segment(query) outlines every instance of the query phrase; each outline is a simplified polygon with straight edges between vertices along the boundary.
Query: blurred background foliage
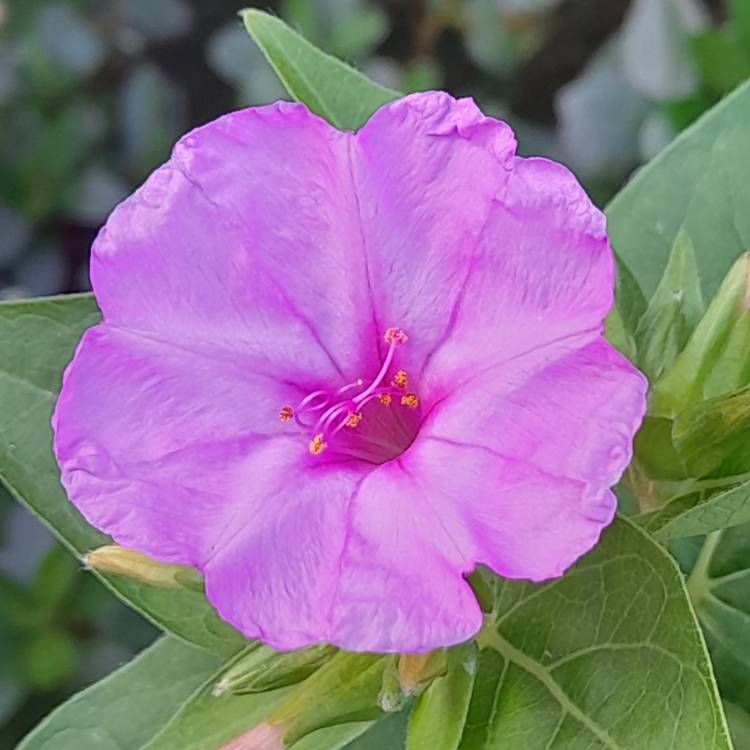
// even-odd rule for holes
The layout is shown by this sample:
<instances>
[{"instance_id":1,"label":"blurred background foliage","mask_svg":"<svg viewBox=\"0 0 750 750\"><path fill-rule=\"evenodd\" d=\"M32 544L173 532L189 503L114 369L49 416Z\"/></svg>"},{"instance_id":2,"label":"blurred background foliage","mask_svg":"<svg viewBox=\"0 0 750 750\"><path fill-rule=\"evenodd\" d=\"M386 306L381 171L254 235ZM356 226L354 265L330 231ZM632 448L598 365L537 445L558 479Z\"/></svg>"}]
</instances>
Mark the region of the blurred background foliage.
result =
<instances>
[{"instance_id":1,"label":"blurred background foliage","mask_svg":"<svg viewBox=\"0 0 750 750\"><path fill-rule=\"evenodd\" d=\"M603 205L638 165L653 157L682 129L750 74L750 0L280 0L253 4L276 11L320 47L355 64L376 80L404 91L437 88L474 97L486 112L510 119L518 134L522 153L548 155L570 165L598 201ZM109 211L169 155L170 146L180 134L235 107L272 102L285 93L240 24L235 0L0 0L0 298L4 299L89 289L86 264L90 243ZM152 639L156 631L103 590L51 536L0 488L0 748L11 748L23 733L69 693L107 673Z\"/></svg>"}]
</instances>

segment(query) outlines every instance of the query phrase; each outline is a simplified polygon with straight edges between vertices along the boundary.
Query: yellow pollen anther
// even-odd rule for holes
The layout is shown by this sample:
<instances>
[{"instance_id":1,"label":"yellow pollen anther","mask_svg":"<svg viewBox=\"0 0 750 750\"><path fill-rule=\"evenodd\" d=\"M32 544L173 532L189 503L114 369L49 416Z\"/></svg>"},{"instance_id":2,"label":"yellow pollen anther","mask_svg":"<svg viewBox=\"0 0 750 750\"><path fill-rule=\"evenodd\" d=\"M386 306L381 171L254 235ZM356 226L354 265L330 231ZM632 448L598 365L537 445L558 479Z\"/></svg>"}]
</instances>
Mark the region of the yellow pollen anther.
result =
<instances>
[{"instance_id":1,"label":"yellow pollen anther","mask_svg":"<svg viewBox=\"0 0 750 750\"><path fill-rule=\"evenodd\" d=\"M282 407L279 413L279 417L281 421L286 422L291 421L294 415L293 407L287 405Z\"/></svg>"},{"instance_id":2,"label":"yellow pollen anther","mask_svg":"<svg viewBox=\"0 0 750 750\"><path fill-rule=\"evenodd\" d=\"M378 398L381 404L385 406L390 406L392 402L392 398L391 394L385 393L381 393Z\"/></svg>"},{"instance_id":3,"label":"yellow pollen anther","mask_svg":"<svg viewBox=\"0 0 750 750\"><path fill-rule=\"evenodd\" d=\"M419 404L419 399L415 394L411 393L407 393L401 397L400 403L405 406L412 409L416 409Z\"/></svg>"},{"instance_id":4,"label":"yellow pollen anther","mask_svg":"<svg viewBox=\"0 0 750 750\"><path fill-rule=\"evenodd\" d=\"M402 344L406 342L408 338L404 331L396 327L392 327L387 329L384 335L384 340L389 345L393 343Z\"/></svg>"},{"instance_id":5,"label":"yellow pollen anther","mask_svg":"<svg viewBox=\"0 0 750 750\"><path fill-rule=\"evenodd\" d=\"M363 416L362 412L351 413L346 422L346 426L350 428L356 428L362 420Z\"/></svg>"},{"instance_id":6,"label":"yellow pollen anther","mask_svg":"<svg viewBox=\"0 0 750 750\"><path fill-rule=\"evenodd\" d=\"M392 386L402 390L406 388L408 384L408 374L403 370L398 370L395 374L391 381Z\"/></svg>"},{"instance_id":7,"label":"yellow pollen anther","mask_svg":"<svg viewBox=\"0 0 750 750\"><path fill-rule=\"evenodd\" d=\"M314 455L318 455L322 453L327 448L327 444L323 438L323 434L319 433L314 437L310 443L309 447L310 453Z\"/></svg>"}]
</instances>

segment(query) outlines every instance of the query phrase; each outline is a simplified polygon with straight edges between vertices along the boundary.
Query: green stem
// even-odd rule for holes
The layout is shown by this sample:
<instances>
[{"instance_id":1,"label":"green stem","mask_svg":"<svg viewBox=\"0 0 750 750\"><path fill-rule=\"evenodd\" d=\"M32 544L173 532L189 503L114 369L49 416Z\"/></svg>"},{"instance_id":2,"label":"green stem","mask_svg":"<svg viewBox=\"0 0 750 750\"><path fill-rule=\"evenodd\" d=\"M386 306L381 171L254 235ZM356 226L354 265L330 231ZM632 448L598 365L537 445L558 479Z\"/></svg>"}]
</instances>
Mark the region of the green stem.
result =
<instances>
[{"instance_id":1,"label":"green stem","mask_svg":"<svg viewBox=\"0 0 750 750\"><path fill-rule=\"evenodd\" d=\"M713 532L707 535L694 566L686 581L687 588L694 607L698 607L699 603L710 588L710 568L713 556L720 541L723 533L723 529Z\"/></svg>"}]
</instances>

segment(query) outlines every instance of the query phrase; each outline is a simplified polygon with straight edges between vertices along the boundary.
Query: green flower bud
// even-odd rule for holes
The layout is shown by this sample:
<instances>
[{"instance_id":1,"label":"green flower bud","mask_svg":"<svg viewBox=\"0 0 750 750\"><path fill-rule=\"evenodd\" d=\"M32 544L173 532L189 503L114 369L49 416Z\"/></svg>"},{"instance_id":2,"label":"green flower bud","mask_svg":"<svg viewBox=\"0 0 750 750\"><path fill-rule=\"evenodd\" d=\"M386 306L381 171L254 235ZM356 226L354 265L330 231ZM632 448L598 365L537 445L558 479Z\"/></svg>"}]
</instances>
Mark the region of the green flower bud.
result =
<instances>
[{"instance_id":1,"label":"green flower bud","mask_svg":"<svg viewBox=\"0 0 750 750\"><path fill-rule=\"evenodd\" d=\"M651 397L650 410L651 415L673 418L689 405L736 390L750 384L750 254L744 254L735 263L712 300L706 313L699 323L685 346L669 369L654 385Z\"/></svg>"},{"instance_id":2,"label":"green flower bud","mask_svg":"<svg viewBox=\"0 0 750 750\"><path fill-rule=\"evenodd\" d=\"M323 644L296 651L283 653L263 647L246 654L237 661L222 675L213 692L217 696L229 692L236 694L261 693L302 682L332 658L338 650L332 646Z\"/></svg>"},{"instance_id":3,"label":"green flower bud","mask_svg":"<svg viewBox=\"0 0 750 750\"><path fill-rule=\"evenodd\" d=\"M289 726L284 736L287 747L317 729L351 722L374 720L384 715L380 702L386 658L380 655L363 653L349 653L340 651L315 673L296 688L281 702L267 719L272 724L288 722Z\"/></svg>"}]
</instances>

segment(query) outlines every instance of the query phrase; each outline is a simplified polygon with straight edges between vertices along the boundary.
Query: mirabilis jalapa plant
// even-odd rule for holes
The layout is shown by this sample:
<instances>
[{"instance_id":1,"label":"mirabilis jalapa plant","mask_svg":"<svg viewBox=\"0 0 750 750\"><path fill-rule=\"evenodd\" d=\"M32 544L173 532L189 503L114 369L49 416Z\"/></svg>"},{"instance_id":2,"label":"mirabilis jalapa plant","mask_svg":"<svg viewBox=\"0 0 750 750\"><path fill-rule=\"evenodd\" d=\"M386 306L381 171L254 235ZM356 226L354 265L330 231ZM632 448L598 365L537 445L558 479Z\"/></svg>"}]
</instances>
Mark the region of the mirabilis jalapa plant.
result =
<instances>
[{"instance_id":1,"label":"mirabilis jalapa plant","mask_svg":"<svg viewBox=\"0 0 750 750\"><path fill-rule=\"evenodd\" d=\"M149 585L146 595L118 584L118 591L166 628L221 657L219 664L196 661L196 680L162 722L127 746L150 749L357 749L362 731L378 746L422 750L579 747L728 750L731 746L712 674L679 571L650 535L616 516L615 486L639 524L663 541L722 528L711 513L742 515L743 463L739 448L750 368L739 365L749 328L746 257L739 260L704 315L691 237L681 231L663 278L648 307L626 271L618 277L618 307L613 309L615 267L604 218L566 167L544 159L518 157L511 127L481 113L472 101L433 91L399 98L317 51L269 16L249 12L245 20L290 91L303 102L236 111L182 137L165 165L113 212L92 248L91 277L102 321L69 313L64 325L86 329L67 368L52 419L55 452L68 498L90 523L118 543L90 551L103 537L68 533L71 507L63 495L49 519L95 570ZM189 664L196 648L166 640L138 658L156 674L126 688L154 695L154 706L178 689L158 649L178 647ZM694 562L678 547L696 607L709 596L713 534ZM44 722L20 747L35 750L73 724L84 693ZM211 613L205 598L232 628L206 638L175 617L175 607L194 607L197 620ZM0 335L24 319L26 307L0 306ZM728 698L743 703L724 662L717 662ZM388 714L409 716L409 727L378 720ZM299 76L300 58L318 73ZM64 360L44 366L60 374Z\"/></svg>"}]
</instances>

